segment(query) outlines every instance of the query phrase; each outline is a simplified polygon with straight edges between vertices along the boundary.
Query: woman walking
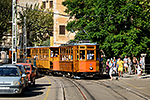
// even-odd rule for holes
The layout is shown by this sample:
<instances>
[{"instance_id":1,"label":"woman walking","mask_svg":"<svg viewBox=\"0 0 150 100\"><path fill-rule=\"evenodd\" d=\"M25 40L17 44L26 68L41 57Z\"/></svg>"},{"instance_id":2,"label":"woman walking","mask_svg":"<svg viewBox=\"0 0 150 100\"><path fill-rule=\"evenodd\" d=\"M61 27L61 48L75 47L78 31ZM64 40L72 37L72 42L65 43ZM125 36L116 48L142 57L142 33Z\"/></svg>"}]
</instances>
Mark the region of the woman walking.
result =
<instances>
[{"instance_id":1,"label":"woman walking","mask_svg":"<svg viewBox=\"0 0 150 100\"><path fill-rule=\"evenodd\" d=\"M134 71L136 75L136 68L137 60L135 56L133 59L133 61L132 72Z\"/></svg>"},{"instance_id":2,"label":"woman walking","mask_svg":"<svg viewBox=\"0 0 150 100\"><path fill-rule=\"evenodd\" d=\"M123 63L124 63L119 57L118 60L117 65L119 65L118 70L118 75L120 78L120 71L121 73L122 78L123 76Z\"/></svg>"},{"instance_id":3,"label":"woman walking","mask_svg":"<svg viewBox=\"0 0 150 100\"><path fill-rule=\"evenodd\" d=\"M128 62L129 68L128 66L129 71L129 75L132 75L133 74L131 66L132 66L132 62L129 56L128 58Z\"/></svg>"},{"instance_id":4,"label":"woman walking","mask_svg":"<svg viewBox=\"0 0 150 100\"><path fill-rule=\"evenodd\" d=\"M109 80L112 80L112 76L113 68L114 65L112 59L111 60L109 64L109 69L110 67L109 71L109 75L111 79Z\"/></svg>"},{"instance_id":5,"label":"woman walking","mask_svg":"<svg viewBox=\"0 0 150 100\"><path fill-rule=\"evenodd\" d=\"M106 63L106 72L108 76L109 74L109 60L110 62L109 58Z\"/></svg>"},{"instance_id":6,"label":"woman walking","mask_svg":"<svg viewBox=\"0 0 150 100\"><path fill-rule=\"evenodd\" d=\"M141 75L141 68L140 67L141 65L137 59L137 61L136 68L139 79Z\"/></svg>"}]
</instances>

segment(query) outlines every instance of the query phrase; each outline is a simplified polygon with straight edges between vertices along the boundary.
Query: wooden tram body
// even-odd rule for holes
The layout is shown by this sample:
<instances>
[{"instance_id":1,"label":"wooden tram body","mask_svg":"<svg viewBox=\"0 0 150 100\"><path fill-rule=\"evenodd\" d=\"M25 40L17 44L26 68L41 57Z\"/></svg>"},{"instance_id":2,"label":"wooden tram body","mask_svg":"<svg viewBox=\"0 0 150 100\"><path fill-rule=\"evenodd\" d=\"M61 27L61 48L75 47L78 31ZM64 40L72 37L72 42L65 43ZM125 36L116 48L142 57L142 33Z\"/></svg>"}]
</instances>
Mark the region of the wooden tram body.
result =
<instances>
[{"instance_id":1,"label":"wooden tram body","mask_svg":"<svg viewBox=\"0 0 150 100\"><path fill-rule=\"evenodd\" d=\"M59 57L59 55L56 57L52 56L51 50L52 52L52 50L57 51L59 50L59 47L42 46L38 47L29 47L26 49L30 50L30 56L32 57L28 58L29 60L29 62L30 60L32 64L35 64L38 69L39 72L41 73L48 74L53 72L53 61L58 61Z\"/></svg>"},{"instance_id":2,"label":"wooden tram body","mask_svg":"<svg viewBox=\"0 0 150 100\"><path fill-rule=\"evenodd\" d=\"M100 55L99 45L95 43L71 43L69 44L62 44L61 46L57 47L46 46L32 47L27 47L27 52L30 57L28 57L28 59L33 65L37 67L39 72L41 73L48 74L61 74L69 76L77 75L78 76L93 76L102 74L100 71L99 61Z\"/></svg>"},{"instance_id":3,"label":"wooden tram body","mask_svg":"<svg viewBox=\"0 0 150 100\"><path fill-rule=\"evenodd\" d=\"M71 75L86 76L93 76L101 74L98 72L100 72L99 67L99 61L100 55L99 50L100 52L99 47L100 46L94 43L72 43L74 44L69 44L61 45L59 48L59 61L53 61L53 70L55 73L55 69L60 70L58 71L62 72L67 75Z\"/></svg>"}]
</instances>

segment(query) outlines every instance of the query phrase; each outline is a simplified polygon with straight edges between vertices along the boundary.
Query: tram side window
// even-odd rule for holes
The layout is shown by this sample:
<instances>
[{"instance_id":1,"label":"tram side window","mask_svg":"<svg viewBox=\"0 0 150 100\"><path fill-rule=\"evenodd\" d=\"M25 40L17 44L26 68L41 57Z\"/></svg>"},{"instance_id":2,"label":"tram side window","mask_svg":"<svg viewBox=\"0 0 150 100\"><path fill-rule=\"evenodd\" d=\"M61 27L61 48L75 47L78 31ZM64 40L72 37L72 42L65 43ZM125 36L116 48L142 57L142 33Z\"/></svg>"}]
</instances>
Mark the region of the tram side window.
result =
<instances>
[{"instance_id":1,"label":"tram side window","mask_svg":"<svg viewBox=\"0 0 150 100\"><path fill-rule=\"evenodd\" d=\"M87 53L87 60L94 60L94 50L88 50Z\"/></svg>"},{"instance_id":2,"label":"tram side window","mask_svg":"<svg viewBox=\"0 0 150 100\"><path fill-rule=\"evenodd\" d=\"M79 60L79 54L77 49L77 60Z\"/></svg>"},{"instance_id":3,"label":"tram side window","mask_svg":"<svg viewBox=\"0 0 150 100\"><path fill-rule=\"evenodd\" d=\"M80 60L86 59L85 58L85 50L80 50Z\"/></svg>"},{"instance_id":4,"label":"tram side window","mask_svg":"<svg viewBox=\"0 0 150 100\"><path fill-rule=\"evenodd\" d=\"M64 55L62 55L62 61L66 61L67 59L68 58Z\"/></svg>"},{"instance_id":5,"label":"tram side window","mask_svg":"<svg viewBox=\"0 0 150 100\"><path fill-rule=\"evenodd\" d=\"M73 60L73 55L71 55L71 60Z\"/></svg>"},{"instance_id":6,"label":"tram side window","mask_svg":"<svg viewBox=\"0 0 150 100\"><path fill-rule=\"evenodd\" d=\"M51 57L55 56L54 55L52 50L51 53Z\"/></svg>"},{"instance_id":7,"label":"tram side window","mask_svg":"<svg viewBox=\"0 0 150 100\"><path fill-rule=\"evenodd\" d=\"M96 58L98 61L100 57L100 53L98 49L96 52Z\"/></svg>"},{"instance_id":8,"label":"tram side window","mask_svg":"<svg viewBox=\"0 0 150 100\"><path fill-rule=\"evenodd\" d=\"M54 50L52 51L51 52L51 57L58 57L59 53L58 54L58 50Z\"/></svg>"}]
</instances>

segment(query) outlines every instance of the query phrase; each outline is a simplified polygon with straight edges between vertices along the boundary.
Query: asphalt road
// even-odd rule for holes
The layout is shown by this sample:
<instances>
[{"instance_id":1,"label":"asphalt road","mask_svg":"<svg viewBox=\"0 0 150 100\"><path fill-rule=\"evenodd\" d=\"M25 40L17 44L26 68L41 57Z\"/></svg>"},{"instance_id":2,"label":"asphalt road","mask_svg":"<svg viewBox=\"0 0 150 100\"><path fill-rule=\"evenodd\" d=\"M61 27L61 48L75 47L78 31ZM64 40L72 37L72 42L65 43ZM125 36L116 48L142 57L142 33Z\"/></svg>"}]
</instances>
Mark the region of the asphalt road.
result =
<instances>
[{"instance_id":1,"label":"asphalt road","mask_svg":"<svg viewBox=\"0 0 150 100\"><path fill-rule=\"evenodd\" d=\"M124 78L119 78L117 81L114 76L112 81L109 80L111 79L99 79L95 80L91 79L73 79L57 76L45 76L37 79L36 78L36 82L35 86L31 86L28 90L26 90L22 96L18 95L0 95L0 100L146 100L150 99L150 77L143 78L139 79L135 77L137 76L124 76Z\"/></svg>"}]
</instances>

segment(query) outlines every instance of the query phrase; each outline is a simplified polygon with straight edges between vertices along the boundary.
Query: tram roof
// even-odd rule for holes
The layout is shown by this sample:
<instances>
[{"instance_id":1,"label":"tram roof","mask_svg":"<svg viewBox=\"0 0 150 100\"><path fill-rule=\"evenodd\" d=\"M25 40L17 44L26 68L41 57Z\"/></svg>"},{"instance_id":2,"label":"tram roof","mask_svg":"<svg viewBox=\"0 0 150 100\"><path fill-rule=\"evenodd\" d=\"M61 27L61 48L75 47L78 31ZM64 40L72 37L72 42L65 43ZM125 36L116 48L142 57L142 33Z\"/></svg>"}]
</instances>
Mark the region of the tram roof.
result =
<instances>
[{"instance_id":1,"label":"tram roof","mask_svg":"<svg viewBox=\"0 0 150 100\"><path fill-rule=\"evenodd\" d=\"M70 43L68 44L61 44L61 46L71 46L84 45L99 45L96 43Z\"/></svg>"},{"instance_id":2,"label":"tram roof","mask_svg":"<svg viewBox=\"0 0 150 100\"><path fill-rule=\"evenodd\" d=\"M27 49L34 48L58 48L60 46L38 46L34 47L27 47Z\"/></svg>"}]
</instances>

